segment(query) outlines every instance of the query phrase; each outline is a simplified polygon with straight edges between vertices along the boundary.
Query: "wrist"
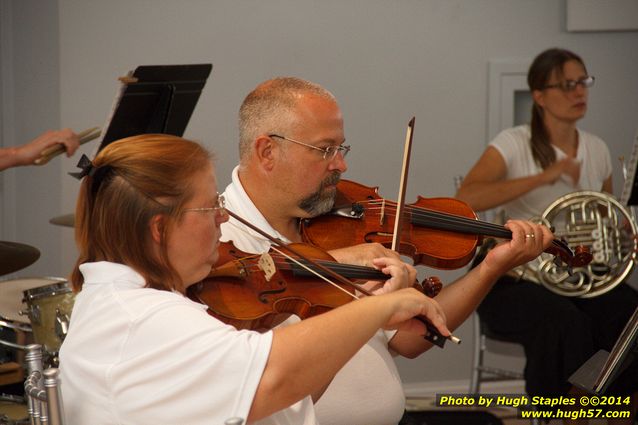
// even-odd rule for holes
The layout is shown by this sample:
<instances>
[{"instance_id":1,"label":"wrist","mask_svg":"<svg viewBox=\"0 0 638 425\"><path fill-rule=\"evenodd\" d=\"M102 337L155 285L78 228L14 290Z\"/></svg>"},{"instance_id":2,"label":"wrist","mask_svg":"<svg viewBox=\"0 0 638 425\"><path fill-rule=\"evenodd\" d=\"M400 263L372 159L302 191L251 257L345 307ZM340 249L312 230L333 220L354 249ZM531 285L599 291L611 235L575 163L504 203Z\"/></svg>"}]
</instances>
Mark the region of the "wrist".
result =
<instances>
[{"instance_id":1,"label":"wrist","mask_svg":"<svg viewBox=\"0 0 638 425\"><path fill-rule=\"evenodd\" d=\"M548 176L548 174L546 170L544 170L532 177L533 182L534 184L534 188L539 187L546 185L548 185L552 183L551 179Z\"/></svg>"},{"instance_id":2,"label":"wrist","mask_svg":"<svg viewBox=\"0 0 638 425\"><path fill-rule=\"evenodd\" d=\"M388 322L394 313L395 308L395 301L391 294L385 294L381 295L365 296L358 301L367 304L372 311L372 315L378 322L376 328L382 328Z\"/></svg>"},{"instance_id":3,"label":"wrist","mask_svg":"<svg viewBox=\"0 0 638 425\"><path fill-rule=\"evenodd\" d=\"M501 267L499 268L495 268L489 265L487 260L482 261L477 268L479 276L477 284L481 286L486 286L489 288L491 288L499 277L506 273L509 269Z\"/></svg>"},{"instance_id":4,"label":"wrist","mask_svg":"<svg viewBox=\"0 0 638 425\"><path fill-rule=\"evenodd\" d=\"M15 160L14 166L22 166L31 165L32 163L29 153L23 146L20 146L15 148L14 156Z\"/></svg>"}]
</instances>

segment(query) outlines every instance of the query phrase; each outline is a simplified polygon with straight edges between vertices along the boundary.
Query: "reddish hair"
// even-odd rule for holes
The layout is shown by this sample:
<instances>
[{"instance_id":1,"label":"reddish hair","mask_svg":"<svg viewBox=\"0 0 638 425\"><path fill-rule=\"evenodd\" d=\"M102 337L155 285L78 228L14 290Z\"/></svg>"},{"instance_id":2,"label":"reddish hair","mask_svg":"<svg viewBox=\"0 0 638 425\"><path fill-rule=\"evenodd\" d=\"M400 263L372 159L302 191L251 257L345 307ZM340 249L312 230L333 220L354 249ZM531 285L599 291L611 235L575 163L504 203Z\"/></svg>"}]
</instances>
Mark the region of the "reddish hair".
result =
<instances>
[{"instance_id":1,"label":"reddish hair","mask_svg":"<svg viewBox=\"0 0 638 425\"><path fill-rule=\"evenodd\" d=\"M174 224L180 219L181 208L193 195L193 176L211 164L212 155L198 143L174 136L162 134L147 134L127 138L111 143L99 153L93 161L94 173L83 178L76 207L75 239L80 253L71 277L74 290L79 291L84 281L78 265L86 262L107 261L128 265L145 278L147 287L165 290L183 290L183 283L168 259L166 241ZM150 219L159 214L166 216L162 230L159 259L151 253Z\"/></svg>"}]
</instances>

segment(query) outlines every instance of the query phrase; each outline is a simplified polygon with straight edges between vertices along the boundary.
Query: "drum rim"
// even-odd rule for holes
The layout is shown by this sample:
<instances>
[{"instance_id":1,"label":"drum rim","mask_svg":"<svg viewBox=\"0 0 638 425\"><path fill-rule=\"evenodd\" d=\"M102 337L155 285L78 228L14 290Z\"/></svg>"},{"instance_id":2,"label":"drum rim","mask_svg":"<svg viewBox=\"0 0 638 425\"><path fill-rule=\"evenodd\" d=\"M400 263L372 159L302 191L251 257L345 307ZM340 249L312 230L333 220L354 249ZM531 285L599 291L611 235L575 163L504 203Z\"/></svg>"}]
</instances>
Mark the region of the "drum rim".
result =
<instances>
[{"instance_id":1,"label":"drum rim","mask_svg":"<svg viewBox=\"0 0 638 425\"><path fill-rule=\"evenodd\" d=\"M52 276L27 276L25 277L17 277L8 279L4 279L0 278L0 286L2 286L2 283L11 281L20 280L41 279L51 280L55 282L68 282L68 279L60 277Z\"/></svg>"},{"instance_id":2,"label":"drum rim","mask_svg":"<svg viewBox=\"0 0 638 425\"><path fill-rule=\"evenodd\" d=\"M29 289L23 291L24 300L28 303L30 301L36 300L45 297L49 297L61 294L65 294L73 291L72 290L67 280L62 280L45 285L36 287Z\"/></svg>"}]
</instances>

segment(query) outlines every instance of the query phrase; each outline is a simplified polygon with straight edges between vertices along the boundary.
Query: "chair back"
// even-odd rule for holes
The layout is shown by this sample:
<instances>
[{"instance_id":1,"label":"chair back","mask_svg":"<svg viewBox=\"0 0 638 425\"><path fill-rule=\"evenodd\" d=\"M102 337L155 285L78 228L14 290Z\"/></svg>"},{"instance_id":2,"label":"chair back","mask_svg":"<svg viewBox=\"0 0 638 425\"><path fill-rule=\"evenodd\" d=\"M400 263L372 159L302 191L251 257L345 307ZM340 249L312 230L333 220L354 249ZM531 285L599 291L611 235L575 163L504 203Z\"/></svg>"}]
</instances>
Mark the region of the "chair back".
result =
<instances>
[{"instance_id":1,"label":"chair back","mask_svg":"<svg viewBox=\"0 0 638 425\"><path fill-rule=\"evenodd\" d=\"M43 371L43 359L42 346L38 344L31 344L26 347L25 360L28 374L24 384L25 392L25 396L28 402L28 413L32 425L63 425L63 412L59 391L58 368L49 368Z\"/></svg>"}]
</instances>

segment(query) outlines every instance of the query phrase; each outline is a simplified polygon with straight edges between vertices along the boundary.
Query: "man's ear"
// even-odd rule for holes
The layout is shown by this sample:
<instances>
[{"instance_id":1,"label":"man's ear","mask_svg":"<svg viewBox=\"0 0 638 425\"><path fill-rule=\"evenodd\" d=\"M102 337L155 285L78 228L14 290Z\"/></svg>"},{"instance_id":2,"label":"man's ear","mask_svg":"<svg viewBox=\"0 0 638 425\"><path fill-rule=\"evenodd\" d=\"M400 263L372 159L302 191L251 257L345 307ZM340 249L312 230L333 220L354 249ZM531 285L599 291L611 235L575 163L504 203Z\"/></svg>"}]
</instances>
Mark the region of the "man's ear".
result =
<instances>
[{"instance_id":1,"label":"man's ear","mask_svg":"<svg viewBox=\"0 0 638 425\"><path fill-rule=\"evenodd\" d=\"M165 216L158 214L152 217L149 224L152 239L157 245L161 244L162 238L163 233L164 235L165 221Z\"/></svg>"},{"instance_id":2,"label":"man's ear","mask_svg":"<svg viewBox=\"0 0 638 425\"><path fill-rule=\"evenodd\" d=\"M265 135L259 135L255 140L253 144L254 154L258 160L259 164L267 170L270 171L274 166L276 154L279 147L272 138Z\"/></svg>"}]
</instances>

